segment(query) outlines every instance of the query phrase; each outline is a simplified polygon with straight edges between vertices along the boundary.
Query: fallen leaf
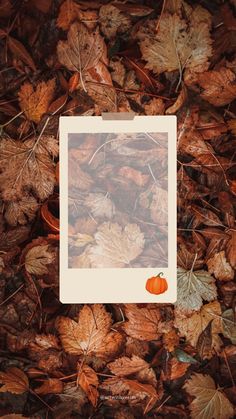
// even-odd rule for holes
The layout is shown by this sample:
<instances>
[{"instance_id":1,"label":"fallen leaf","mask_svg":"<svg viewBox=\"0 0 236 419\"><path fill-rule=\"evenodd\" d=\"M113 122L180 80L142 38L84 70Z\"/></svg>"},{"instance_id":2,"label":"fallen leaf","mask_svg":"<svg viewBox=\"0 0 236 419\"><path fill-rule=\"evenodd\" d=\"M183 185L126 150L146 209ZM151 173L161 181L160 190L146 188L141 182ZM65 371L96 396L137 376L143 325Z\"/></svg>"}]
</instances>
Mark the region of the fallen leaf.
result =
<instances>
[{"instance_id":1,"label":"fallen leaf","mask_svg":"<svg viewBox=\"0 0 236 419\"><path fill-rule=\"evenodd\" d=\"M84 201L84 205L86 205L95 219L96 219L96 217L102 218L103 217L110 219L114 216L115 212L115 207L112 201L108 196L101 193L90 193L85 199Z\"/></svg>"},{"instance_id":2,"label":"fallen leaf","mask_svg":"<svg viewBox=\"0 0 236 419\"><path fill-rule=\"evenodd\" d=\"M27 82L21 86L19 93L18 92L20 106L22 110L30 121L37 123L40 121L42 116L46 113L51 102L53 98L55 89L55 79L51 79L46 82L43 81L37 84L36 89L34 89L33 85Z\"/></svg>"},{"instance_id":3,"label":"fallen leaf","mask_svg":"<svg viewBox=\"0 0 236 419\"><path fill-rule=\"evenodd\" d=\"M81 9L79 5L80 4L78 4L72 0L66 0L61 4L59 14L57 20L57 26L62 29L64 30L68 30L73 22L77 19L79 18Z\"/></svg>"},{"instance_id":4,"label":"fallen leaf","mask_svg":"<svg viewBox=\"0 0 236 419\"><path fill-rule=\"evenodd\" d=\"M146 67L158 74L166 71L170 72L178 69L181 75L185 68L190 69L195 72L201 72L208 69L209 64L208 60L212 53L210 33L210 29L209 25L203 22L192 22L189 28L186 21L175 14L163 13L159 22L157 33L146 36L140 41L140 47L143 59L147 62ZM197 14L195 10L192 15Z\"/></svg>"},{"instance_id":5,"label":"fallen leaf","mask_svg":"<svg viewBox=\"0 0 236 419\"><path fill-rule=\"evenodd\" d=\"M0 383L4 385L0 388L0 393L5 392L9 392L15 394L21 394L27 392L29 389L29 383L28 378L24 372L18 368L14 367L12 367L5 371L7 372L0 372Z\"/></svg>"},{"instance_id":6,"label":"fallen leaf","mask_svg":"<svg viewBox=\"0 0 236 419\"><path fill-rule=\"evenodd\" d=\"M138 186L142 187L146 185L150 178L150 176L140 171L128 166L122 166L121 168L120 166L118 173L119 175L128 179L132 181Z\"/></svg>"},{"instance_id":7,"label":"fallen leaf","mask_svg":"<svg viewBox=\"0 0 236 419\"><path fill-rule=\"evenodd\" d=\"M81 372L79 369L78 376L78 383L83 390L86 394L88 398L91 402L93 406L97 405L98 396L99 396L97 388L98 388L99 382L98 377L96 373L92 368L87 365L83 365Z\"/></svg>"},{"instance_id":8,"label":"fallen leaf","mask_svg":"<svg viewBox=\"0 0 236 419\"><path fill-rule=\"evenodd\" d=\"M33 138L28 139L24 142L10 139L2 139L0 146L1 155L0 156L1 170L0 177L0 191L3 199L7 201L14 201L18 198L21 200L26 191L33 191L42 200L46 199L53 191L56 180L53 158L57 157L58 153L58 140L51 136L43 136L39 139Z\"/></svg>"},{"instance_id":9,"label":"fallen leaf","mask_svg":"<svg viewBox=\"0 0 236 419\"><path fill-rule=\"evenodd\" d=\"M216 279L223 281L229 281L233 279L234 277L234 271L230 264L227 261L225 256L225 252L224 250L222 251L217 253L207 261L208 271L215 276Z\"/></svg>"},{"instance_id":10,"label":"fallen leaf","mask_svg":"<svg viewBox=\"0 0 236 419\"><path fill-rule=\"evenodd\" d=\"M152 98L150 102L144 105L145 114L148 115L164 115L165 111L165 104L163 100L159 98Z\"/></svg>"},{"instance_id":11,"label":"fallen leaf","mask_svg":"<svg viewBox=\"0 0 236 419\"><path fill-rule=\"evenodd\" d=\"M235 256L236 252L236 231L232 230L229 231L230 238L226 245L226 252L227 258L229 261L232 267L232 268L236 269L236 260Z\"/></svg>"},{"instance_id":12,"label":"fallen leaf","mask_svg":"<svg viewBox=\"0 0 236 419\"><path fill-rule=\"evenodd\" d=\"M200 96L207 101L215 106L222 106L226 105L232 101L236 98L236 82L235 84L236 77L234 73L228 68L223 67L218 70L214 70L206 72L199 74L198 79L198 83L200 87L204 89Z\"/></svg>"},{"instance_id":13,"label":"fallen leaf","mask_svg":"<svg viewBox=\"0 0 236 419\"><path fill-rule=\"evenodd\" d=\"M236 322L235 315L232 309L227 309L229 310L224 311L222 315L222 324L223 332L222 332L224 336L231 340L232 344L236 345Z\"/></svg>"},{"instance_id":14,"label":"fallen leaf","mask_svg":"<svg viewBox=\"0 0 236 419\"><path fill-rule=\"evenodd\" d=\"M201 359L210 359L212 355L212 321L214 320L211 320L206 327L201 333L199 336L196 348L199 355Z\"/></svg>"},{"instance_id":15,"label":"fallen leaf","mask_svg":"<svg viewBox=\"0 0 236 419\"><path fill-rule=\"evenodd\" d=\"M128 265L130 267L132 261L140 255L144 246L144 236L137 224L128 224L123 228L117 223L104 222L99 226L95 235L96 245L91 247L89 251L89 256L92 268L101 268L116 267L120 268Z\"/></svg>"},{"instance_id":16,"label":"fallen leaf","mask_svg":"<svg viewBox=\"0 0 236 419\"><path fill-rule=\"evenodd\" d=\"M210 418L219 419L228 419L233 418L234 414L234 409L231 403L220 389L216 387L214 380L208 375L198 374L200 373L196 373L191 376L191 378L185 383L184 388L189 394L195 398L190 405L191 414L191 418L196 419Z\"/></svg>"},{"instance_id":17,"label":"fallen leaf","mask_svg":"<svg viewBox=\"0 0 236 419\"><path fill-rule=\"evenodd\" d=\"M163 335L163 344L165 348L166 348L168 352L173 352L175 349L179 344L179 337L176 330L174 329L171 330Z\"/></svg>"},{"instance_id":18,"label":"fallen leaf","mask_svg":"<svg viewBox=\"0 0 236 419\"><path fill-rule=\"evenodd\" d=\"M165 114L167 115L176 114L177 111L183 106L186 101L188 96L187 94L187 90L184 84L176 100L173 105L166 109Z\"/></svg>"},{"instance_id":19,"label":"fallen leaf","mask_svg":"<svg viewBox=\"0 0 236 419\"><path fill-rule=\"evenodd\" d=\"M176 380L184 376L188 369L190 365L190 363L184 362L180 362L175 358L171 358L171 359L168 363L167 367L167 371L164 374L164 380Z\"/></svg>"},{"instance_id":20,"label":"fallen leaf","mask_svg":"<svg viewBox=\"0 0 236 419\"><path fill-rule=\"evenodd\" d=\"M164 189L155 184L148 189L144 192L140 194L140 205L144 208L149 208L152 220L159 225L163 226L167 226L168 218L168 192Z\"/></svg>"},{"instance_id":21,"label":"fallen leaf","mask_svg":"<svg viewBox=\"0 0 236 419\"><path fill-rule=\"evenodd\" d=\"M29 195L24 195L20 200L16 201L10 201L10 202L6 204L5 214L5 218L9 225L13 226L17 226L17 224L24 225L28 223L28 221L32 221L35 217L36 213L39 208L39 204L38 203L34 197Z\"/></svg>"},{"instance_id":22,"label":"fallen leaf","mask_svg":"<svg viewBox=\"0 0 236 419\"><path fill-rule=\"evenodd\" d=\"M118 350L122 342L122 336L117 332L110 332L110 328L112 323L110 315L106 311L103 306L99 304L96 304L92 306L85 305L81 310L77 322L67 317L60 317L57 324L57 328L59 332L61 341L65 351L71 354L78 355L86 354L87 355L94 355L106 359L112 357Z\"/></svg>"},{"instance_id":23,"label":"fallen leaf","mask_svg":"<svg viewBox=\"0 0 236 419\"><path fill-rule=\"evenodd\" d=\"M25 257L25 268L28 273L38 276L47 274L48 270L47 265L49 265L53 263L56 257L55 253L48 243L47 245L41 245L33 247L28 251Z\"/></svg>"},{"instance_id":24,"label":"fallen leaf","mask_svg":"<svg viewBox=\"0 0 236 419\"><path fill-rule=\"evenodd\" d=\"M212 355L216 352L217 354L220 350L220 347L222 343L220 338L217 334L222 333L221 310L220 304L216 301L210 303L203 306L200 311L188 316L176 310L175 319L175 325L179 330L181 336L185 336L188 342L194 347L196 347L200 335L205 329L212 319Z\"/></svg>"},{"instance_id":25,"label":"fallen leaf","mask_svg":"<svg viewBox=\"0 0 236 419\"><path fill-rule=\"evenodd\" d=\"M188 313L199 310L203 304L203 300L209 301L213 301L217 296L217 289L215 285L215 279L208 272L204 270L196 271L179 268L177 273L178 285L178 295L176 305L178 309Z\"/></svg>"},{"instance_id":26,"label":"fallen leaf","mask_svg":"<svg viewBox=\"0 0 236 419\"><path fill-rule=\"evenodd\" d=\"M36 67L34 62L32 58L29 53L21 42L14 38L10 36L9 35L7 39L9 48L13 55L21 60L22 60L22 62L26 64L34 71L36 71Z\"/></svg>"},{"instance_id":27,"label":"fallen leaf","mask_svg":"<svg viewBox=\"0 0 236 419\"><path fill-rule=\"evenodd\" d=\"M99 13L99 19L101 27L101 29L103 33L108 39L113 38L118 34L120 34L124 33L131 28L131 21L129 17L123 13L116 7L111 4L109 4L101 6Z\"/></svg>"},{"instance_id":28,"label":"fallen leaf","mask_svg":"<svg viewBox=\"0 0 236 419\"><path fill-rule=\"evenodd\" d=\"M120 377L127 377L132 375L139 381L147 383L152 385L155 387L157 384L156 376L154 371L147 362L138 356L132 354L132 358L124 357L118 358L114 361L108 364L108 367L113 374Z\"/></svg>"},{"instance_id":29,"label":"fallen leaf","mask_svg":"<svg viewBox=\"0 0 236 419\"><path fill-rule=\"evenodd\" d=\"M146 341L157 340L159 336L160 332L159 332L158 328L161 322L161 316L159 308L140 308L134 304L126 305L125 313L128 319L128 320L124 325L124 329L127 334L128 335L134 338L142 341Z\"/></svg>"},{"instance_id":30,"label":"fallen leaf","mask_svg":"<svg viewBox=\"0 0 236 419\"><path fill-rule=\"evenodd\" d=\"M41 386L36 388L35 391L38 394L43 395L54 394L58 394L63 392L63 382L56 378L52 378L45 380Z\"/></svg>"}]
</instances>

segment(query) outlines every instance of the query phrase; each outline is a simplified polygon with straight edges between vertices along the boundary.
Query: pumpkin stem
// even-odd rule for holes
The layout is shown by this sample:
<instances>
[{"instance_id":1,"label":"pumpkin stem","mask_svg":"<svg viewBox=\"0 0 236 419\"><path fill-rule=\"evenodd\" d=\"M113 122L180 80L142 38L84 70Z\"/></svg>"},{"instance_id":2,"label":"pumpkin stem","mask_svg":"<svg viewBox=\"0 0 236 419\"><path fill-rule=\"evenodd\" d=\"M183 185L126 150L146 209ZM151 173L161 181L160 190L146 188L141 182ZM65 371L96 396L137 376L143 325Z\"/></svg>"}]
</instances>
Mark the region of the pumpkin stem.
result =
<instances>
[{"instance_id":1,"label":"pumpkin stem","mask_svg":"<svg viewBox=\"0 0 236 419\"><path fill-rule=\"evenodd\" d=\"M159 277L164 275L163 272L161 272L155 277Z\"/></svg>"}]
</instances>

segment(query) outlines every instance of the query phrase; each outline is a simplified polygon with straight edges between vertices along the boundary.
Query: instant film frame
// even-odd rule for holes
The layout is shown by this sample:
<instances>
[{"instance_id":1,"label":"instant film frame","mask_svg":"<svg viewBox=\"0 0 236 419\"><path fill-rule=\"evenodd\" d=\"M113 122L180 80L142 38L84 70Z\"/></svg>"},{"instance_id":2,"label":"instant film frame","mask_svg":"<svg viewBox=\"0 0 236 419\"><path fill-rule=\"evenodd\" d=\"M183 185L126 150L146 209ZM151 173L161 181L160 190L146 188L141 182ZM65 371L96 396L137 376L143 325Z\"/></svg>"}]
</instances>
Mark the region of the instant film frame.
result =
<instances>
[{"instance_id":1,"label":"instant film frame","mask_svg":"<svg viewBox=\"0 0 236 419\"><path fill-rule=\"evenodd\" d=\"M108 118L84 116L60 117L60 299L62 303L175 303L177 295L176 262L176 213L177 209L176 192L176 116L136 116L130 120L117 119L119 115L113 121ZM99 140L96 150L91 157L94 165L94 155L103 150L102 157L111 170L111 162L110 153L114 158L114 168L107 177L106 181L113 177L120 187L119 181L126 178L125 183L124 201L134 194L133 188L137 182L134 176L134 186L127 190L132 163L127 156L127 164L125 164L123 155L121 165L117 176L117 151L122 154L123 146L129 146L133 136L135 142L140 138L141 150L148 146L148 136L152 136L153 157L156 153L155 144L160 148L158 137L163 146L167 148L167 179L168 207L166 231L167 237L167 261L165 257L162 262L157 250L152 250L159 261L158 266L142 266L142 261L148 260L140 253L129 262L121 267L109 267L109 256L105 255L109 240L101 248L101 229L107 229L116 224L122 223L120 234L124 233L126 216L119 218L120 214L114 217L109 215L107 220L100 221L96 219L96 212L90 212L90 206L86 207L88 211L88 216L98 222L99 235L96 231L84 236L77 233L71 235L68 224L70 213L69 206L72 198L68 196L71 190L68 186L68 160L71 147L79 150L73 154L80 153L80 147L86 140L86 135ZM149 293L145 288L147 279L155 276L162 272L168 283L168 291L158 295ZM93 167L95 177L93 181L92 193L104 194L104 198L113 201L115 191L109 192L95 184L100 175L101 164L98 159L96 171ZM92 267L82 267L73 263L74 260L81 260L81 254L91 254ZM145 167L145 158L139 161L151 182L159 184L158 180L152 171L152 167ZM78 192L79 200L79 207L88 201L87 191ZM142 189L144 199L144 212L150 208L146 205L149 194L143 184ZM78 257L70 253L71 240L75 240L78 251ZM70 170L73 186L80 183L80 175L74 180ZM142 244L150 241L144 232L143 236ZM138 224L138 237L141 238L142 225ZM99 253L99 259L98 268L94 257ZM128 213L128 224L136 224L135 220L130 221ZM78 220L83 220L82 215L78 214ZM84 173L85 166L82 162L81 168ZM155 223L151 221L150 226L155 228ZM154 234L159 234L159 227ZM93 174L90 170L86 176ZM103 147L109 147L104 152ZM134 228L129 225L128 230ZM144 252L151 251L144 248ZM123 179L119 175L123 173ZM142 152L137 154L142 156ZM85 236L85 245L83 241Z\"/></svg>"}]
</instances>

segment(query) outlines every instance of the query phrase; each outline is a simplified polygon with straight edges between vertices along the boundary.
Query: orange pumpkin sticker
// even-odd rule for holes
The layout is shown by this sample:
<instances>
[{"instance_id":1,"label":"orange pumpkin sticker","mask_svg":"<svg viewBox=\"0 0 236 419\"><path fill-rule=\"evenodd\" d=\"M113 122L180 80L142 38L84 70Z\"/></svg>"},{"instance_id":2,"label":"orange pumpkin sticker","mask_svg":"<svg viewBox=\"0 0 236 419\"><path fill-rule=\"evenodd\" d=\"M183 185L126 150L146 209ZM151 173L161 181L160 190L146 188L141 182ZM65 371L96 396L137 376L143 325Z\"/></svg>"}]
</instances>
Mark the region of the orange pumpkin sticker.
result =
<instances>
[{"instance_id":1,"label":"orange pumpkin sticker","mask_svg":"<svg viewBox=\"0 0 236 419\"><path fill-rule=\"evenodd\" d=\"M161 272L156 276L154 276L148 279L146 283L146 289L149 293L157 295L160 294L164 293L168 288L167 280L165 278L161 277L164 274Z\"/></svg>"}]
</instances>

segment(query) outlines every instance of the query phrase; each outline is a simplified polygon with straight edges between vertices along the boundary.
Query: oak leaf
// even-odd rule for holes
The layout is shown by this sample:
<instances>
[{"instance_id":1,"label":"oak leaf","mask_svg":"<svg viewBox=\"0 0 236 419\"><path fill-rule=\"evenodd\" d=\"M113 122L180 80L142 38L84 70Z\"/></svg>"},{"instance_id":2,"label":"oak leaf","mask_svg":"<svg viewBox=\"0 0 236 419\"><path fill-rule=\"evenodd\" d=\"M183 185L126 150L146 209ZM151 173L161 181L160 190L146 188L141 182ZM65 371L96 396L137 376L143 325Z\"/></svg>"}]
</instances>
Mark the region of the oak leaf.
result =
<instances>
[{"instance_id":1,"label":"oak leaf","mask_svg":"<svg viewBox=\"0 0 236 419\"><path fill-rule=\"evenodd\" d=\"M219 352L222 343L218 334L222 333L221 310L220 305L218 301L213 301L212 303L206 304L202 307L200 311L188 316L177 310L176 309L175 316L175 325L179 330L181 336L185 336L188 342L194 347L196 347L200 335L205 329L212 319L212 355L214 352Z\"/></svg>"},{"instance_id":2,"label":"oak leaf","mask_svg":"<svg viewBox=\"0 0 236 419\"><path fill-rule=\"evenodd\" d=\"M18 368L14 367L12 367L5 371L7 372L0 372L0 383L4 385L0 388L0 393L3 392L9 392L15 394L21 394L28 391L29 389L29 383L28 378L24 372Z\"/></svg>"},{"instance_id":3,"label":"oak leaf","mask_svg":"<svg viewBox=\"0 0 236 419\"><path fill-rule=\"evenodd\" d=\"M201 97L210 103L215 106L223 106L228 104L233 101L236 97L236 77L233 71L227 68L223 67L217 70L208 71L198 75L198 82L199 86L205 90L201 93Z\"/></svg>"},{"instance_id":4,"label":"oak leaf","mask_svg":"<svg viewBox=\"0 0 236 419\"><path fill-rule=\"evenodd\" d=\"M42 116L46 113L53 98L55 89L55 79L51 79L50 81L44 82L45 81L38 83L35 90L32 84L27 82L21 86L19 93L18 92L20 106L22 110L30 121L37 123L40 121Z\"/></svg>"},{"instance_id":5,"label":"oak leaf","mask_svg":"<svg viewBox=\"0 0 236 419\"><path fill-rule=\"evenodd\" d=\"M190 403L191 418L196 419L205 419L209 418L220 419L228 419L233 418L234 414L234 409L231 403L220 389L216 387L214 380L208 375L198 374L200 373L194 373L191 377L184 385L185 390L192 396L196 398Z\"/></svg>"},{"instance_id":6,"label":"oak leaf","mask_svg":"<svg viewBox=\"0 0 236 419\"><path fill-rule=\"evenodd\" d=\"M119 224L115 223L105 222L99 226L97 231L95 234L96 245L91 247L89 251L89 258L91 262L91 266L95 268L104 268L115 267L120 268L126 266L131 266L131 262L141 254L144 246L144 236L137 224L127 224L123 229Z\"/></svg>"},{"instance_id":7,"label":"oak leaf","mask_svg":"<svg viewBox=\"0 0 236 419\"><path fill-rule=\"evenodd\" d=\"M65 66L68 70L75 71L79 71L82 80L82 73L87 70L97 65L102 56L106 54L106 46L104 41L99 32L98 28L90 32L87 27L83 24L78 22L72 24L69 30L68 35L66 41L59 41L57 49L58 58L61 64Z\"/></svg>"},{"instance_id":8,"label":"oak leaf","mask_svg":"<svg viewBox=\"0 0 236 419\"><path fill-rule=\"evenodd\" d=\"M113 38L118 34L120 34L126 32L131 26L131 21L129 17L123 13L116 7L111 4L109 4L101 6L99 13L99 22L100 20L101 29L103 33L108 39Z\"/></svg>"},{"instance_id":9,"label":"oak leaf","mask_svg":"<svg viewBox=\"0 0 236 419\"><path fill-rule=\"evenodd\" d=\"M178 287L178 295L176 305L178 309L186 312L190 312L199 310L203 304L203 300L212 301L216 299L217 295L217 289L215 283L215 279L207 271L203 270L196 271L179 268L177 273Z\"/></svg>"},{"instance_id":10,"label":"oak leaf","mask_svg":"<svg viewBox=\"0 0 236 419\"><path fill-rule=\"evenodd\" d=\"M108 314L103 306L99 304L95 304L94 306L85 305L81 310L79 314L78 321L75 321L67 317L60 317L57 323L57 328L59 332L61 341L65 351L71 354L78 355L86 354L87 355L94 355L106 359L113 356L118 350L122 342L122 336L117 332L110 332L110 328L112 323L110 314Z\"/></svg>"},{"instance_id":11,"label":"oak leaf","mask_svg":"<svg viewBox=\"0 0 236 419\"><path fill-rule=\"evenodd\" d=\"M54 253L52 246L51 248L49 244L42 244L44 245L40 245L32 247L27 253L25 257L25 268L28 273L39 276L44 275L48 273L48 270L47 265L49 265L53 263L56 257L55 252Z\"/></svg>"},{"instance_id":12,"label":"oak leaf","mask_svg":"<svg viewBox=\"0 0 236 419\"><path fill-rule=\"evenodd\" d=\"M52 194L56 180L53 159L58 156L58 140L51 136L43 136L39 139L31 138L23 142L10 139L3 139L0 143L0 162L1 166L0 173L0 192L4 200L9 201L15 201L17 198L22 199L26 192L33 191L42 201Z\"/></svg>"},{"instance_id":13,"label":"oak leaf","mask_svg":"<svg viewBox=\"0 0 236 419\"><path fill-rule=\"evenodd\" d=\"M223 251L217 253L207 261L208 271L215 276L216 279L223 281L229 281L233 279L234 277L234 271L230 264L227 261L224 250L221 250Z\"/></svg>"},{"instance_id":14,"label":"oak leaf","mask_svg":"<svg viewBox=\"0 0 236 419\"><path fill-rule=\"evenodd\" d=\"M88 398L91 402L93 406L96 406L98 398L98 390L97 390L99 383L98 377L96 373L92 368L87 365L84 365L81 370L81 372L79 369L78 376L78 383L83 390L86 394Z\"/></svg>"},{"instance_id":15,"label":"oak leaf","mask_svg":"<svg viewBox=\"0 0 236 419\"><path fill-rule=\"evenodd\" d=\"M108 364L108 367L113 374L120 377L126 377L132 375L139 381L151 384L155 387L157 384L156 376L154 371L146 361L138 356L132 354L131 358L125 356L118 358L114 361Z\"/></svg>"},{"instance_id":16,"label":"oak leaf","mask_svg":"<svg viewBox=\"0 0 236 419\"><path fill-rule=\"evenodd\" d=\"M124 325L124 329L127 334L133 338L143 341L149 341L158 339L160 333L158 329L161 322L161 314L159 308L150 308L148 307L144 308L140 308L134 304L126 305L125 312L126 316L129 320Z\"/></svg>"},{"instance_id":17,"label":"oak leaf","mask_svg":"<svg viewBox=\"0 0 236 419\"><path fill-rule=\"evenodd\" d=\"M195 72L201 72L208 69L209 64L208 60L212 53L210 33L209 25L204 22L193 22L189 28L186 21L182 19L176 14L172 15L168 13L164 13L159 21L157 33L152 34L143 38L140 43L140 47L143 59L147 62L146 67L158 74L167 71L169 72L179 70L180 74L183 72L184 68L190 69Z\"/></svg>"}]
</instances>

